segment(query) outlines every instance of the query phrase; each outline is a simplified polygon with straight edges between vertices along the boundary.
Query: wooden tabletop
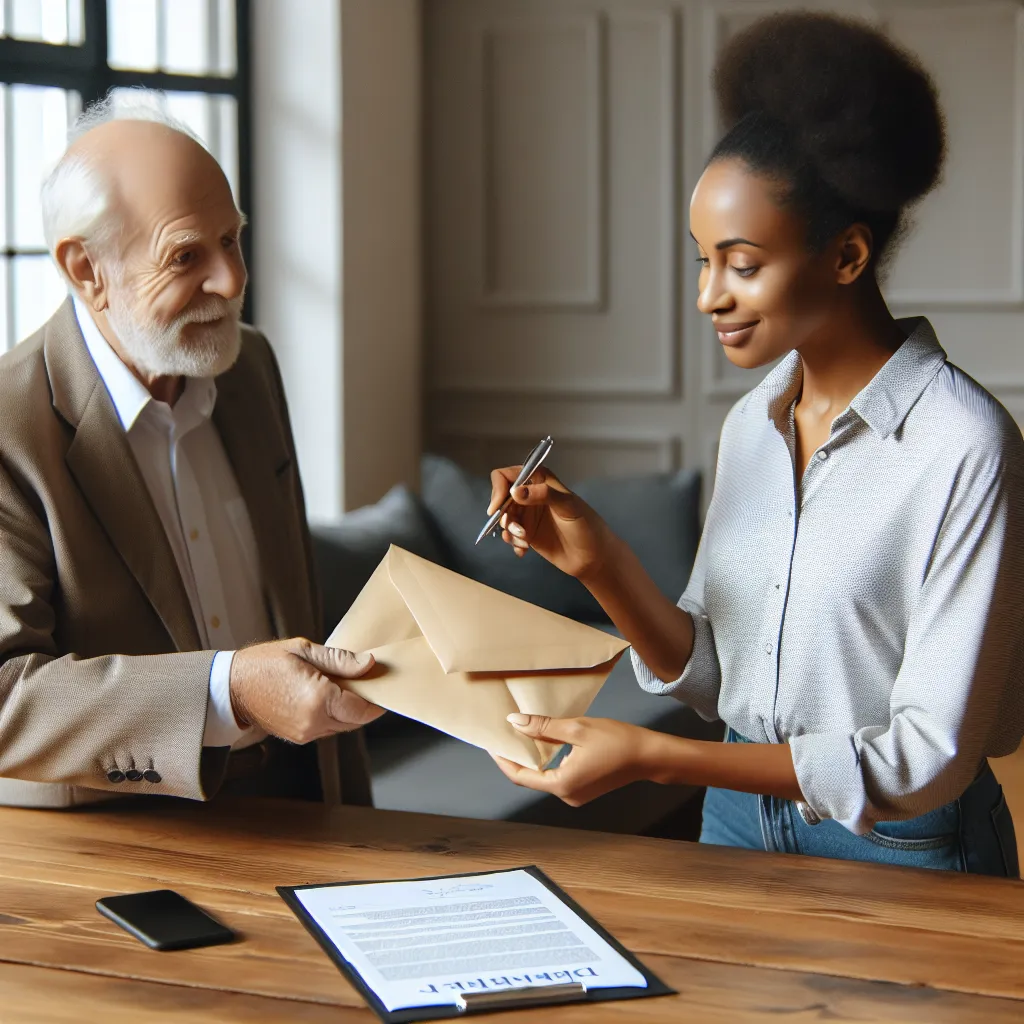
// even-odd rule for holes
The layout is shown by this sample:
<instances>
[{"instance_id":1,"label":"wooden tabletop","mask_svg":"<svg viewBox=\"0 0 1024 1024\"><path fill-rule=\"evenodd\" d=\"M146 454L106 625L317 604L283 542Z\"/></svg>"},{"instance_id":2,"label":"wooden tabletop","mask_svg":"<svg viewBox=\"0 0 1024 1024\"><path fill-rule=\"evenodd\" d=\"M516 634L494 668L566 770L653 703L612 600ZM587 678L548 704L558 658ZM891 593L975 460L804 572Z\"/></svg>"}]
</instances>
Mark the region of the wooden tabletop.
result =
<instances>
[{"instance_id":1,"label":"wooden tabletop","mask_svg":"<svg viewBox=\"0 0 1024 1024\"><path fill-rule=\"evenodd\" d=\"M307 1022L373 1022L375 1017L275 893L275 885L422 876L537 864L679 994L671 997L521 1011L490 1019L514 1022L649 1022L842 1021L1000 1024L1024 1019L1024 883L711 847L651 839L510 824L270 801L202 804L153 801L66 811L0 810L0 1023L37 1022ZM177 889L242 934L240 943L168 954L150 951L97 913L93 903L101 896L164 887Z\"/></svg>"}]
</instances>

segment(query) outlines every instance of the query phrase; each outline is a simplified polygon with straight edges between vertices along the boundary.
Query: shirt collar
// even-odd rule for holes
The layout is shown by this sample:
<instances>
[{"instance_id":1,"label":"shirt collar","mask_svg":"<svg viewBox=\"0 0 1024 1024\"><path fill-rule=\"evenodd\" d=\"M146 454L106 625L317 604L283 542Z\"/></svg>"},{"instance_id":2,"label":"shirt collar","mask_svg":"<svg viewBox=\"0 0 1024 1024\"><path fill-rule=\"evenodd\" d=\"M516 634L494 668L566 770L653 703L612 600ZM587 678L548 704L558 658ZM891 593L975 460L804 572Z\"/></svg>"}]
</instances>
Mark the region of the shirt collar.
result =
<instances>
[{"instance_id":1,"label":"shirt collar","mask_svg":"<svg viewBox=\"0 0 1024 1024\"><path fill-rule=\"evenodd\" d=\"M87 307L77 296L73 296L74 311L86 346L111 399L125 433L131 430L149 406L168 408L154 401L150 393L121 360L100 331ZM198 421L208 419L212 414L216 398L216 383L211 379L188 378L183 394L173 408L174 419L189 413L189 418Z\"/></svg>"},{"instance_id":2,"label":"shirt collar","mask_svg":"<svg viewBox=\"0 0 1024 1024\"><path fill-rule=\"evenodd\" d=\"M876 434L884 438L898 430L921 395L945 364L947 355L938 342L930 322L923 316L898 321L906 336L906 340L890 358L871 381L851 402L850 408L860 416Z\"/></svg>"},{"instance_id":3,"label":"shirt collar","mask_svg":"<svg viewBox=\"0 0 1024 1024\"><path fill-rule=\"evenodd\" d=\"M930 322L924 316L897 320L906 336L905 340L862 391L852 400L849 407L880 437L886 438L900 428L914 405L945 363L947 355L938 342ZM753 402L762 405L782 432L789 408L799 393L802 379L802 370L799 354L795 351L788 354L749 395L744 410Z\"/></svg>"}]
</instances>

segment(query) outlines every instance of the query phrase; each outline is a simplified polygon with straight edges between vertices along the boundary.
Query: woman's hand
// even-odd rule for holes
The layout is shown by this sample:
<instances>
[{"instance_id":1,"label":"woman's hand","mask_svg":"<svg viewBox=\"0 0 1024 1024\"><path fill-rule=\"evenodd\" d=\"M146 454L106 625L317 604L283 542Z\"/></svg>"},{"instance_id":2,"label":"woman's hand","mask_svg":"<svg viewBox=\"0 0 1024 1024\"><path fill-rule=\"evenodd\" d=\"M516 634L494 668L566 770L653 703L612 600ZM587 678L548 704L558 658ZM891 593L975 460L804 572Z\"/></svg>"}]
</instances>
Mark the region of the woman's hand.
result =
<instances>
[{"instance_id":1,"label":"woman's hand","mask_svg":"<svg viewBox=\"0 0 1024 1024\"><path fill-rule=\"evenodd\" d=\"M507 720L526 736L549 742L571 744L573 749L556 768L544 772L526 768L498 756L493 757L505 775L517 785L552 794L574 808L633 781L648 780L663 784L709 786L773 796L792 801L805 801L787 743L728 743L681 738L609 719L586 718L554 719L548 717L513 714Z\"/></svg>"},{"instance_id":2,"label":"woman's hand","mask_svg":"<svg viewBox=\"0 0 1024 1024\"><path fill-rule=\"evenodd\" d=\"M600 571L608 554L612 536L603 520L584 502L548 471L542 468L537 470L527 485L516 488L512 495L513 503L501 520L502 539L513 547L520 558L531 548L567 574L583 579ZM507 467L491 473L492 493L488 514L493 514L505 501L521 467Z\"/></svg>"},{"instance_id":3,"label":"woman's hand","mask_svg":"<svg viewBox=\"0 0 1024 1024\"><path fill-rule=\"evenodd\" d=\"M657 775L657 749L659 733L610 719L586 718L554 719L543 716L516 715L509 715L509 721L519 731L530 738L572 745L572 750L555 769L539 771L523 767L502 757L494 757L504 774L517 785L552 794L571 806L579 806L623 785Z\"/></svg>"}]
</instances>

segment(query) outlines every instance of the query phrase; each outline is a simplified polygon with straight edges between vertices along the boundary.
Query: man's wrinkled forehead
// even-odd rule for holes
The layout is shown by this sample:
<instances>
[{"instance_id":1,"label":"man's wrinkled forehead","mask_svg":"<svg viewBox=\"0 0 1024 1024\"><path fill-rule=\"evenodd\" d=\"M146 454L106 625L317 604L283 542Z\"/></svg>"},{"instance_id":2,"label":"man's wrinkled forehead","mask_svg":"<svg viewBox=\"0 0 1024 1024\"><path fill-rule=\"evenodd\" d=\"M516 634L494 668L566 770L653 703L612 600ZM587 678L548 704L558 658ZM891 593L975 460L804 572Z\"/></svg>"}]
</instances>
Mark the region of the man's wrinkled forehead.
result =
<instances>
[{"instance_id":1,"label":"man's wrinkled forehead","mask_svg":"<svg viewBox=\"0 0 1024 1024\"><path fill-rule=\"evenodd\" d=\"M212 156L193 139L164 125L154 122L125 120L109 122L91 130L74 143L69 152L82 154L110 186L117 214L125 220L126 234L131 235L132 227L149 232L160 231L178 223L198 231L207 220L230 222L238 217L231 191L223 172ZM213 229L223 230L231 224L218 224Z\"/></svg>"}]
</instances>

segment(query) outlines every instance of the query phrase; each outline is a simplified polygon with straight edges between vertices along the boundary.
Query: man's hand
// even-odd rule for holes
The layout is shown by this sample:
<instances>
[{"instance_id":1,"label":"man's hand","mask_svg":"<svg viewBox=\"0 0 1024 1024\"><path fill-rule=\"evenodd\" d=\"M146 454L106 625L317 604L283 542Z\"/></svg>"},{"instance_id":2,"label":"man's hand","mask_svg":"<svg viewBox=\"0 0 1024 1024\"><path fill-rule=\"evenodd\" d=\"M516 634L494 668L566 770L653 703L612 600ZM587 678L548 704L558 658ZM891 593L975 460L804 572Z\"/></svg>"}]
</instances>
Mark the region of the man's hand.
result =
<instances>
[{"instance_id":1,"label":"man's hand","mask_svg":"<svg viewBox=\"0 0 1024 1024\"><path fill-rule=\"evenodd\" d=\"M518 785L552 794L571 806L576 807L629 783L654 776L656 772L658 734L644 728L608 719L586 718L561 719L515 714L508 718L519 732L534 739L557 743L570 743L573 749L556 768L544 771L530 769L498 756L493 757L505 775Z\"/></svg>"},{"instance_id":2,"label":"man's hand","mask_svg":"<svg viewBox=\"0 0 1024 1024\"><path fill-rule=\"evenodd\" d=\"M297 638L256 645L236 652L231 665L230 690L232 709L240 726L257 726L270 734L301 745L335 733L357 729L383 714L384 710L341 688L336 680L361 677L373 667L374 660L371 654L356 655L351 652L322 646L305 639Z\"/></svg>"}]
</instances>

